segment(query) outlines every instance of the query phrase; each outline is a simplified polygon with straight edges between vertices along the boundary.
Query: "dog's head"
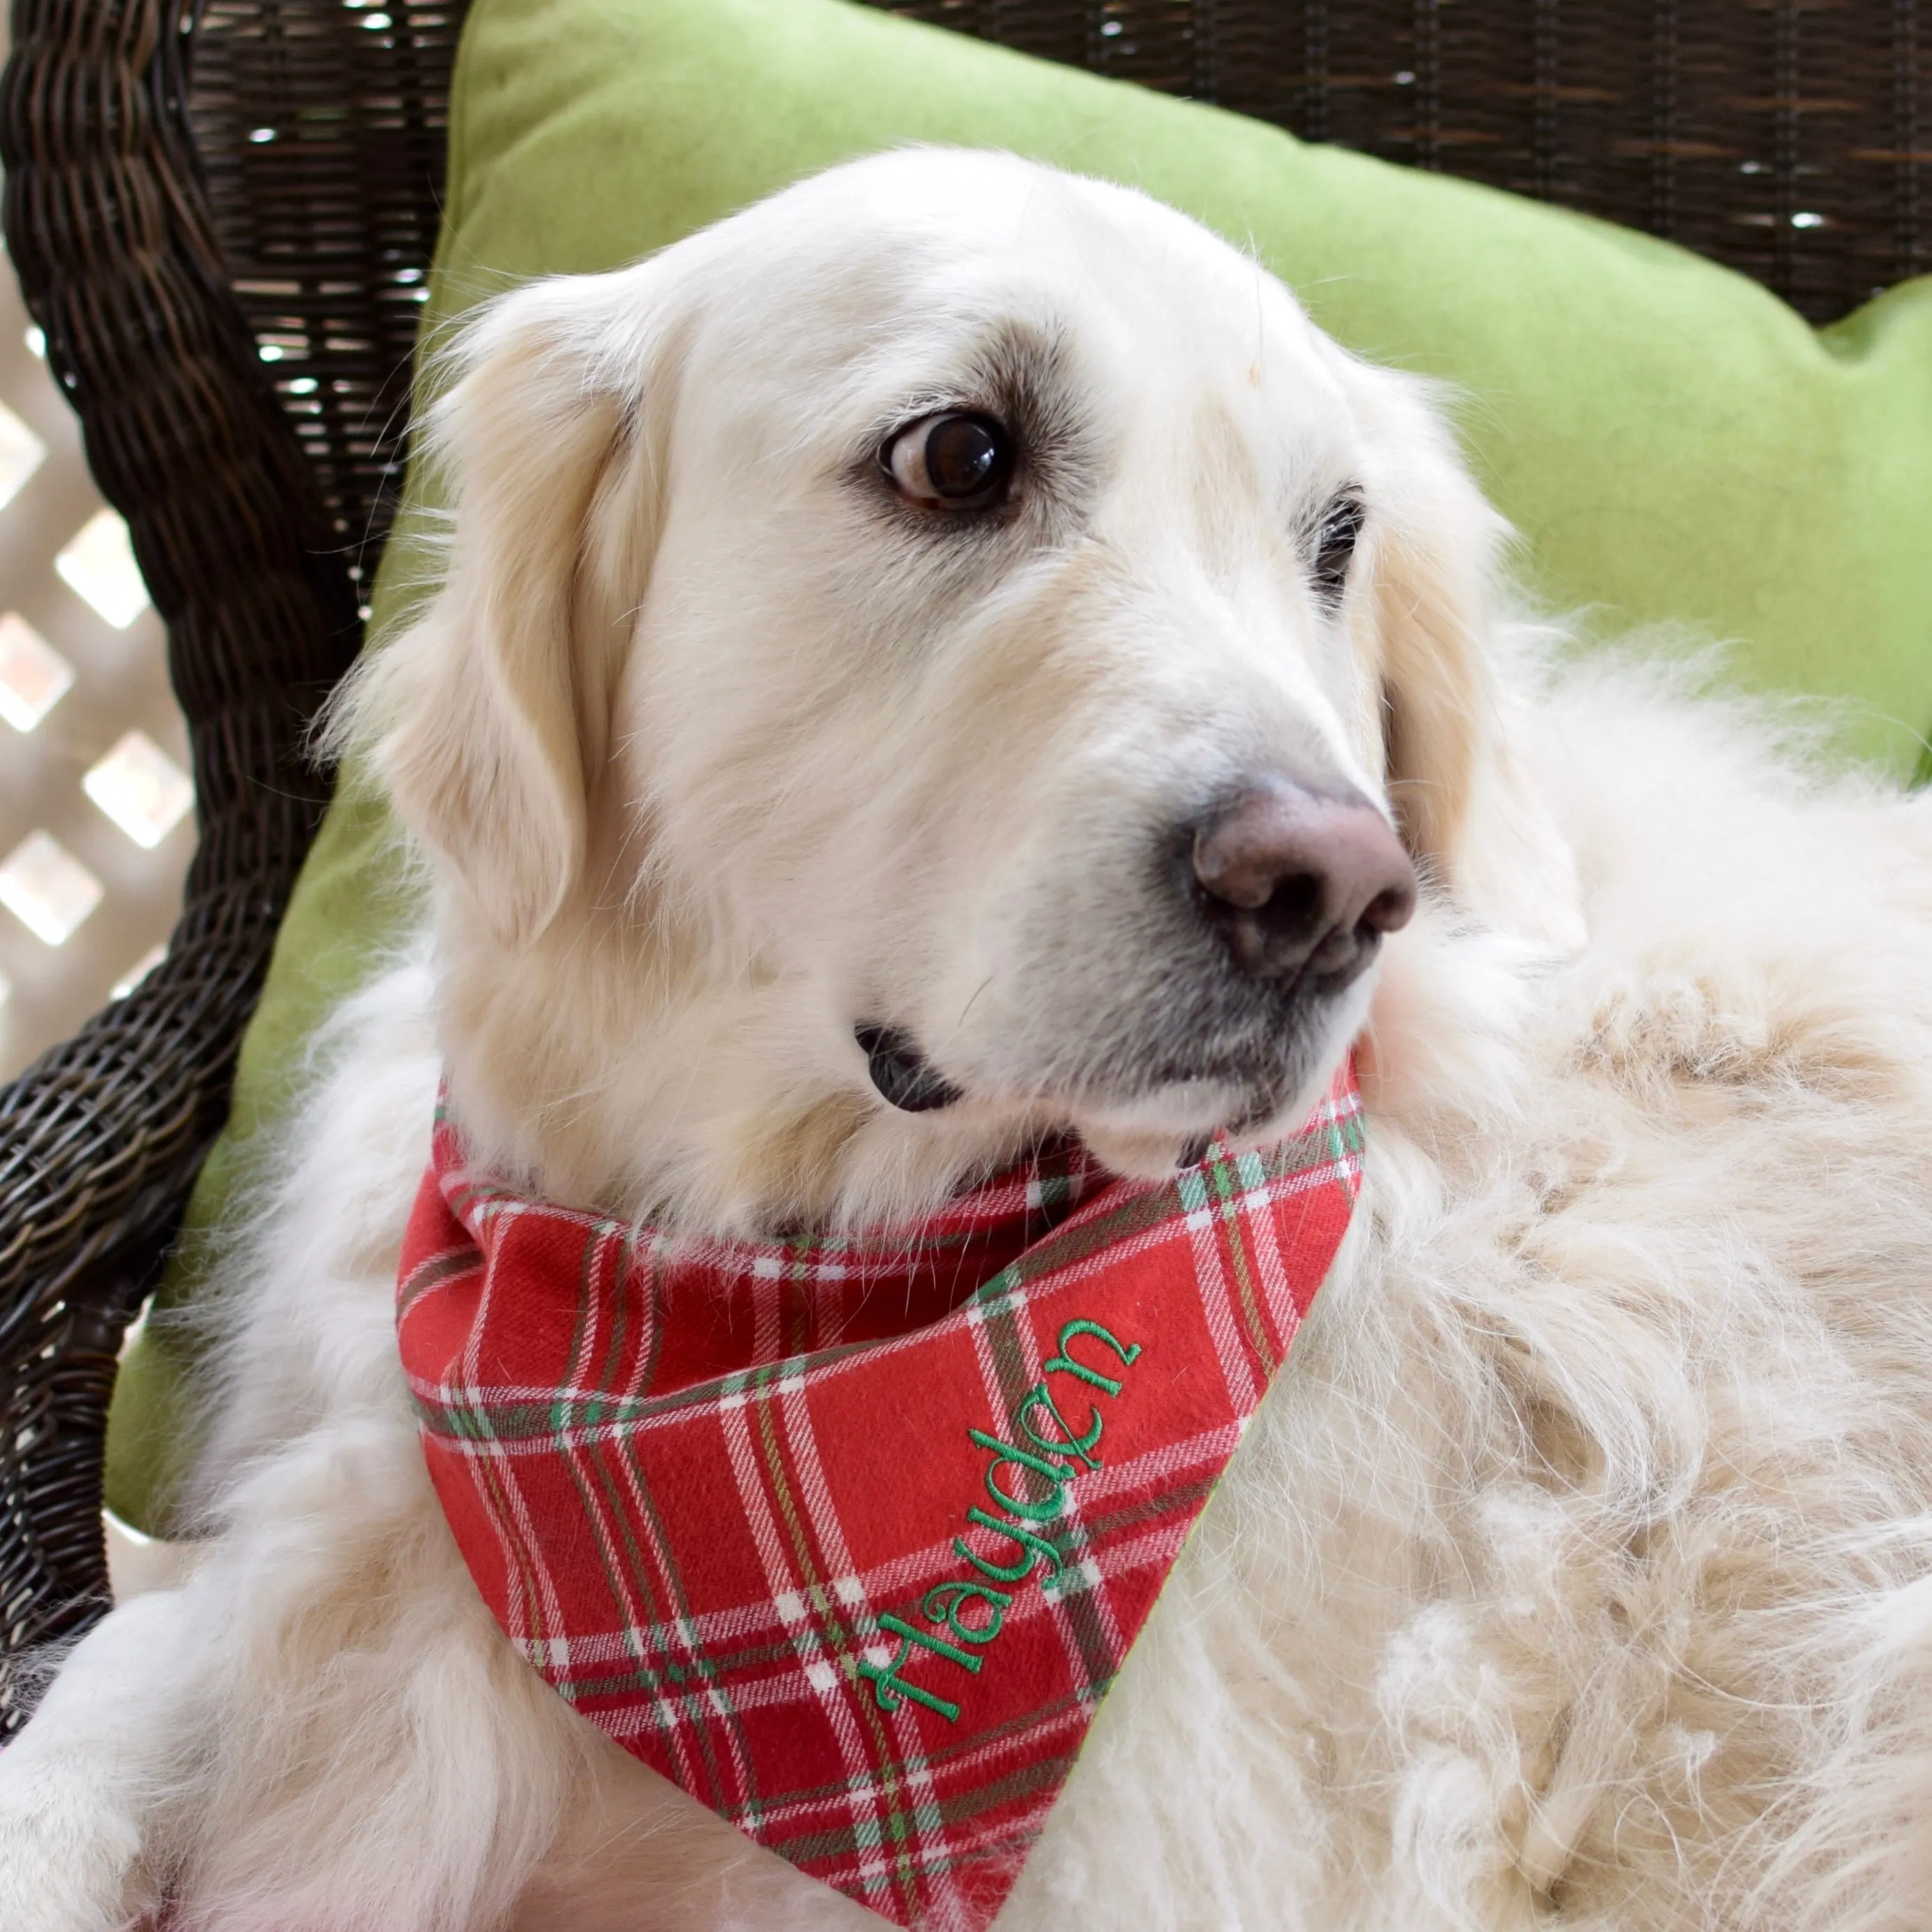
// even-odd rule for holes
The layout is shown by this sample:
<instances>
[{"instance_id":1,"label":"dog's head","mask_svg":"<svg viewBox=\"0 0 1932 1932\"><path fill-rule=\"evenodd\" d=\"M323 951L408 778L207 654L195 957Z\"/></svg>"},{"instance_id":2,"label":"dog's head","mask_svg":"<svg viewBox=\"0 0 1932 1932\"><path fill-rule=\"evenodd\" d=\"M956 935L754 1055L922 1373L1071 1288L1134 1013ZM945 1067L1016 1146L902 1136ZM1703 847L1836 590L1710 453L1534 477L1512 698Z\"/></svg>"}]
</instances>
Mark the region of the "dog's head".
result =
<instances>
[{"instance_id":1,"label":"dog's head","mask_svg":"<svg viewBox=\"0 0 1932 1932\"><path fill-rule=\"evenodd\" d=\"M710 1219L880 1208L902 1178L970 1163L1022 1130L1071 1126L1120 1168L1157 1171L1218 1127L1261 1138L1305 1111L1365 1019L1378 942L1408 916L1416 874L1491 922L1549 926L1569 900L1561 850L1514 783L1484 656L1499 523L1464 472L1421 386L1345 354L1256 264L1147 198L1004 157L922 150L860 162L809 181L628 271L536 284L497 302L468 332L434 428L454 499L446 578L424 617L372 662L357 704L401 814L438 860L452 1082L485 1141L554 1187L680 1194Z\"/></svg>"}]
</instances>

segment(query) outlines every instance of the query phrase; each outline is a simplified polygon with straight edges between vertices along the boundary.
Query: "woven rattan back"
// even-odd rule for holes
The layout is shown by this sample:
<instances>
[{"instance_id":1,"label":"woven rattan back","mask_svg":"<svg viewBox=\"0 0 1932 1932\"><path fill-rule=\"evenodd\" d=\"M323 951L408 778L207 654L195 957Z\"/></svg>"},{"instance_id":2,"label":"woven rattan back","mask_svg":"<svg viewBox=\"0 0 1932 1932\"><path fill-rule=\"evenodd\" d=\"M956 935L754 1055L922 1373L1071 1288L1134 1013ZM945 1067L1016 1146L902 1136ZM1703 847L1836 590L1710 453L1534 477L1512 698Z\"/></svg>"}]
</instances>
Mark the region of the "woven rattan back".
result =
<instances>
[{"instance_id":1,"label":"woven rattan back","mask_svg":"<svg viewBox=\"0 0 1932 1932\"><path fill-rule=\"evenodd\" d=\"M194 38L190 110L212 220L220 237L231 286L257 338L266 369L299 442L352 581L365 592L394 508L405 447L412 352L440 216L450 74L464 0L380 0L380 4L280 4L280 0L206 0Z\"/></svg>"},{"instance_id":2,"label":"woven rattan back","mask_svg":"<svg viewBox=\"0 0 1932 1932\"><path fill-rule=\"evenodd\" d=\"M167 962L138 990L0 1094L0 1633L7 1652L84 1628L105 1604L99 1456L116 1343L159 1266L197 1166L224 1113L236 1048L329 784L302 752L308 720L358 641L356 611L387 530L404 446L410 346L437 219L449 67L462 6L437 0L208 0L196 21L184 0L14 0L13 50L0 99L9 248L104 493L130 522L194 742L202 838ZM1922 207L1932 158L1931 92L1921 0L923 0L893 9L1166 91L1191 94L1396 160L1450 171L1666 235L1764 280L1815 320L1840 315L1877 287L1932 266ZM23 1720L24 1686L0 1664L0 1730Z\"/></svg>"}]
</instances>

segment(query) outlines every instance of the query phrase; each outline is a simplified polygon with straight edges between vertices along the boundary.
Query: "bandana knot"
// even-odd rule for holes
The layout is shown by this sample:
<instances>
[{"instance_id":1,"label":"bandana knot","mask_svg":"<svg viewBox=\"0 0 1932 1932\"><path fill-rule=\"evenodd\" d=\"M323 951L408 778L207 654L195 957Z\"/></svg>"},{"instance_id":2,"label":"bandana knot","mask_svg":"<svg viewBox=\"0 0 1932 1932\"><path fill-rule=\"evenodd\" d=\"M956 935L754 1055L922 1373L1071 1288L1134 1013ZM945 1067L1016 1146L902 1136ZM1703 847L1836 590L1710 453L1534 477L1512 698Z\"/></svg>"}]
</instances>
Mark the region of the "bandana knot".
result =
<instances>
[{"instance_id":1,"label":"bandana knot","mask_svg":"<svg viewBox=\"0 0 1932 1932\"><path fill-rule=\"evenodd\" d=\"M772 1850L889 1919L923 1932L976 1932L996 1913L1180 1550L1283 1358L1342 1238L1360 1186L1361 1130L1353 1071L1348 1066L1293 1138L1254 1153L1221 1146L1162 1183L1121 1182L1066 1144L964 1192L915 1228L760 1242L687 1238L518 1196L468 1168L454 1124L442 1116L404 1247L398 1299L400 1347L435 1490L478 1590L511 1640L557 1691L620 1744Z\"/></svg>"}]
</instances>

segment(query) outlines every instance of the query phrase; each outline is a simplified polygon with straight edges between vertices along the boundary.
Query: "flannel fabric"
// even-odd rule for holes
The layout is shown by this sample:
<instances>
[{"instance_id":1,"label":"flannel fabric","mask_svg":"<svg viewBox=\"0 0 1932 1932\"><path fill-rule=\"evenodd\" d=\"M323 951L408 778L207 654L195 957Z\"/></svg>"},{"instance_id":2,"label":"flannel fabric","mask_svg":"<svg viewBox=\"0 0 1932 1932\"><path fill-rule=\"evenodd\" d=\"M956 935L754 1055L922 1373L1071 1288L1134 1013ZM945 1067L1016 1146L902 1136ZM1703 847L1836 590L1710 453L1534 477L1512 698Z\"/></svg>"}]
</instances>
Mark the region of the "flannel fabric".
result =
<instances>
[{"instance_id":1,"label":"flannel fabric","mask_svg":"<svg viewBox=\"0 0 1932 1932\"><path fill-rule=\"evenodd\" d=\"M508 1636L563 1697L634 1754L788 1861L901 1925L946 1932L984 1927L1007 1893L1103 1696L1330 1265L1359 1190L1361 1128L1352 1070L1347 1069L1294 1138L1258 1153L1211 1152L1165 1183L1114 1180L1070 1144L974 1188L914 1229L759 1243L688 1239L518 1197L468 1168L454 1124L442 1118L404 1248L398 1309L401 1348L436 1490L478 1588Z\"/></svg>"}]
</instances>

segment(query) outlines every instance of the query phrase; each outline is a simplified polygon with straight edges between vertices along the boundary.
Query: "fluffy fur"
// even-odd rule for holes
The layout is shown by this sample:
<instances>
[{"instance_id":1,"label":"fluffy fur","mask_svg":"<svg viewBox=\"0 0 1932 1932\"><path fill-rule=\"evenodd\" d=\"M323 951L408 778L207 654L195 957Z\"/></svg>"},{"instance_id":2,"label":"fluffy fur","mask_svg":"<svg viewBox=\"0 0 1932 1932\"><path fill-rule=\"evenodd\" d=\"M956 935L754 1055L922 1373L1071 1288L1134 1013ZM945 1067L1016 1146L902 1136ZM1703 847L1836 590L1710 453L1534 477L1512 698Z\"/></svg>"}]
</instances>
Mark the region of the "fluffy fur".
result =
<instances>
[{"instance_id":1,"label":"fluffy fur","mask_svg":"<svg viewBox=\"0 0 1932 1932\"><path fill-rule=\"evenodd\" d=\"M1576 664L1492 610L1495 527L1414 386L1342 357L1254 268L1138 198L987 158L914 154L840 170L624 277L543 286L500 305L472 338L440 430L458 499L446 587L364 683L356 712L435 878L434 935L338 1016L261 1215L226 1265L232 1328L201 1557L186 1581L126 1603L78 1646L0 1770L0 1926L101 1932L170 1904L170 1932L484 1932L876 1923L740 1840L585 1726L514 1658L475 1598L428 1490L392 1341L394 1261L445 1065L466 1126L534 1185L722 1227L914 1212L1048 1123L1074 1123L1125 1167L1156 1170L1203 1122L1256 1100L1227 1077L1133 1082L1167 1004L1192 1049L1246 1016L1198 1006L1136 885L1131 838L1265 756L1390 799L1430 884L1373 981L1308 1014L1300 1079L1264 1096L1291 1112L1359 1030L1370 1142L1362 1210L1312 1317L1132 1653L1000 1923L1191 1928L1892 1931L1927 1923L1932 1833L1932 806L1821 770L1762 716L1635 662ZM1024 385L1060 470L998 543L935 558L844 459L970 380ZM913 1118L872 1095L850 1028L880 1016L914 1028L968 1100ZM1297 519L1340 482L1360 485L1371 518L1340 614L1311 601Z\"/></svg>"}]
</instances>

